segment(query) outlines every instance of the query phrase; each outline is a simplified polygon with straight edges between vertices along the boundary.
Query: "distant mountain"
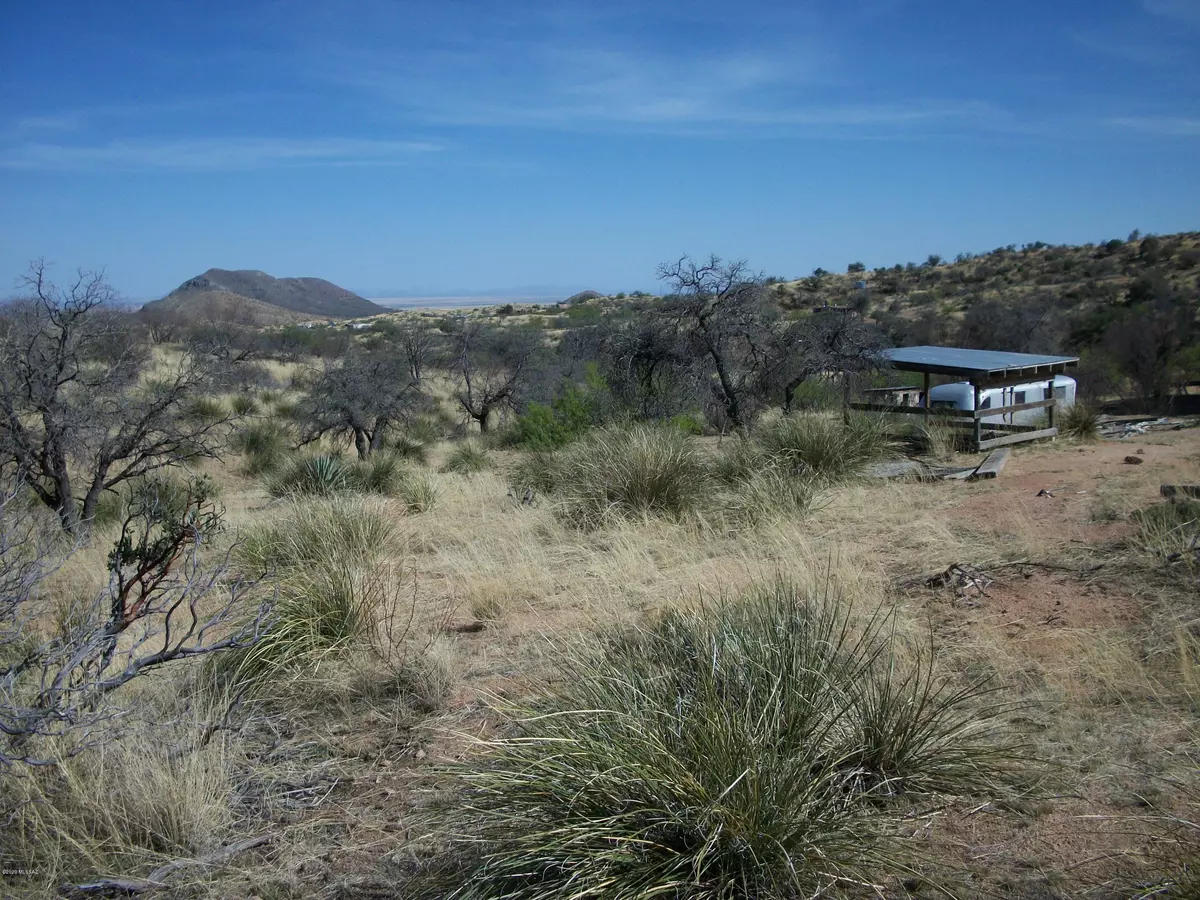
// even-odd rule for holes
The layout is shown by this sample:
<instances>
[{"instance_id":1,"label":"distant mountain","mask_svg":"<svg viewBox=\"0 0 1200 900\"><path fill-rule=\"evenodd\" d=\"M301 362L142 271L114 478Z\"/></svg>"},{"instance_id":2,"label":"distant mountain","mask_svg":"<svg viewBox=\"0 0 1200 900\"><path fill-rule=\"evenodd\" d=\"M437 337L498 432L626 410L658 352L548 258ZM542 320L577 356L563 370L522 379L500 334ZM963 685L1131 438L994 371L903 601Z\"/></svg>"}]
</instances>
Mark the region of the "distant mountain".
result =
<instances>
[{"instance_id":1,"label":"distant mountain","mask_svg":"<svg viewBox=\"0 0 1200 900\"><path fill-rule=\"evenodd\" d=\"M230 306L230 297L240 297L255 302L248 305L260 313L257 304L264 304L307 317L352 318L376 315L388 310L352 292L319 278L275 278L262 271L250 270L225 270L213 268L185 282L165 298L145 305L144 309L153 312L156 308L164 307L178 313Z\"/></svg>"}]
</instances>

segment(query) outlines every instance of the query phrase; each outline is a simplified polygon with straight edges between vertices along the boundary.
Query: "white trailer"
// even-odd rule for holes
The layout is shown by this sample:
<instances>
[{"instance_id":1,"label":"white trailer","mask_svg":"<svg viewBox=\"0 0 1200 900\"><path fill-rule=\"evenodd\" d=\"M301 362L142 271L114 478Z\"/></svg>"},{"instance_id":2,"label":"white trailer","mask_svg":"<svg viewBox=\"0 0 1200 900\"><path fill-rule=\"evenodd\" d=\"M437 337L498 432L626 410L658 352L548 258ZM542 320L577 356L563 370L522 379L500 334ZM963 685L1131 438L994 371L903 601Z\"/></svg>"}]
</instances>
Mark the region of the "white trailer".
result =
<instances>
[{"instance_id":1,"label":"white trailer","mask_svg":"<svg viewBox=\"0 0 1200 900\"><path fill-rule=\"evenodd\" d=\"M981 388L979 392L979 409L1000 408L1051 399L1049 388L1049 378L1037 381L995 388ZM964 381L941 385L931 388L929 392L929 405L931 409L975 411L975 390L972 384ZM1046 408L1037 408L982 418L982 424L1004 424L1027 425L1036 423L1046 416ZM1057 399L1057 407L1060 411L1074 404L1076 396L1076 380L1062 374L1053 376L1053 399Z\"/></svg>"}]
</instances>

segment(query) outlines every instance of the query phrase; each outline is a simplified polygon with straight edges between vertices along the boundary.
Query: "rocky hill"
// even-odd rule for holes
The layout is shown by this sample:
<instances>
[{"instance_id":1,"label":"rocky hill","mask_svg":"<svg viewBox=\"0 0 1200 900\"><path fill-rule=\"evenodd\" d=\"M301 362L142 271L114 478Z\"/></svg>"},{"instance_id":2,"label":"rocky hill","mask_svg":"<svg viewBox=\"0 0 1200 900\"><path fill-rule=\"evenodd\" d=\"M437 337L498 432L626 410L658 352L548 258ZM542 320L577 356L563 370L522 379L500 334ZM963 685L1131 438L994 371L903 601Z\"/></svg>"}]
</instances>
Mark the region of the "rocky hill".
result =
<instances>
[{"instance_id":1,"label":"rocky hill","mask_svg":"<svg viewBox=\"0 0 1200 900\"><path fill-rule=\"evenodd\" d=\"M186 281L165 298L146 305L145 309L151 313L162 306L179 315L231 306L230 297L246 298L257 313L265 312L257 305L265 304L302 317L351 318L376 315L388 310L352 292L319 278L275 278L262 271L250 270L224 270L214 268Z\"/></svg>"},{"instance_id":2,"label":"rocky hill","mask_svg":"<svg viewBox=\"0 0 1200 900\"><path fill-rule=\"evenodd\" d=\"M927 260L871 269L853 263L844 274L816 269L811 276L793 280L771 279L774 296L784 309L798 311L825 306L854 306L881 324L899 344L948 344L1028 351L1082 351L1112 336L1138 310L1174 306L1193 310L1200 293L1200 232L1144 236L1134 233L1128 239L1081 245L1051 245L1040 242L1002 247L984 254L961 254L951 261L932 254Z\"/></svg>"}]
</instances>

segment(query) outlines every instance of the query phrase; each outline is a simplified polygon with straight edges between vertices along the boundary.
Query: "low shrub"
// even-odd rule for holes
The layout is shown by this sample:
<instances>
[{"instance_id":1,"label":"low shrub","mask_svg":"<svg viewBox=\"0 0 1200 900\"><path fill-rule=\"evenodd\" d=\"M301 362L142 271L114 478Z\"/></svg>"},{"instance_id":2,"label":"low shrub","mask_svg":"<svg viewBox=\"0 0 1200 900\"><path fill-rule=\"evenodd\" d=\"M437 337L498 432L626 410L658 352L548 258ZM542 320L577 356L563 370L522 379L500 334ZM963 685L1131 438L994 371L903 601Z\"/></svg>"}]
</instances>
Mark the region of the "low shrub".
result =
<instances>
[{"instance_id":1,"label":"low shrub","mask_svg":"<svg viewBox=\"0 0 1200 900\"><path fill-rule=\"evenodd\" d=\"M492 458L487 452L471 442L465 442L454 448L447 457L441 470L446 473L471 474L487 470L492 467Z\"/></svg>"},{"instance_id":2,"label":"low shrub","mask_svg":"<svg viewBox=\"0 0 1200 900\"><path fill-rule=\"evenodd\" d=\"M1018 774L1020 752L1005 721L1009 707L995 699L987 684L938 674L931 647L905 645L887 614L856 623L841 603L779 583L690 611L670 611L642 629L607 636L596 651L562 659L557 685L537 707L516 710L516 733L486 745L481 763L458 770L466 795L449 831L471 835L453 897L545 900L555 897L626 900L654 897L772 900L839 895L913 874L912 843L899 826L914 797L1004 794Z\"/></svg>"},{"instance_id":3,"label":"low shrub","mask_svg":"<svg viewBox=\"0 0 1200 900\"><path fill-rule=\"evenodd\" d=\"M563 518L581 527L597 527L614 517L660 516L675 520L682 520L696 513L709 498L712 481L704 461L694 443L678 429L638 425L628 428L611 428L593 433L583 440L561 451L555 465L555 491Z\"/></svg>"}]
</instances>

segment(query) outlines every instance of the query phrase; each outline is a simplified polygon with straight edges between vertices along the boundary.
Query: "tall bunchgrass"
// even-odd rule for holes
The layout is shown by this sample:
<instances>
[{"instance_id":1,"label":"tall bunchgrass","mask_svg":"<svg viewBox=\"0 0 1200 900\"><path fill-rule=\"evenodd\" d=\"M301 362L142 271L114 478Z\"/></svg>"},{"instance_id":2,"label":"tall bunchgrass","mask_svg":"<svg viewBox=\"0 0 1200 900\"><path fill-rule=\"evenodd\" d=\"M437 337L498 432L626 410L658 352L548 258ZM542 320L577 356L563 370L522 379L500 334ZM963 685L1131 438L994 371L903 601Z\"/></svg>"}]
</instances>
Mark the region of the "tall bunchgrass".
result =
<instances>
[{"instance_id":1,"label":"tall bunchgrass","mask_svg":"<svg viewBox=\"0 0 1200 900\"><path fill-rule=\"evenodd\" d=\"M1200 500L1176 500L1157 503L1134 512L1130 518L1135 530L1135 540L1140 547L1160 560L1170 563L1182 562L1190 567L1200 566Z\"/></svg>"},{"instance_id":2,"label":"tall bunchgrass","mask_svg":"<svg viewBox=\"0 0 1200 900\"><path fill-rule=\"evenodd\" d=\"M937 673L930 646L903 642L886 614L856 622L842 605L780 583L689 611L671 611L641 630L608 637L595 652L563 660L563 679L540 704L517 712L516 732L484 746L480 760L460 770L465 793L454 829L468 841L455 898L638 900L654 897L736 900L780 900L851 893L913 872L910 852L896 836L904 807L916 796L986 793L1007 789L1019 754L1005 721L1006 708L983 684Z\"/></svg>"},{"instance_id":3,"label":"tall bunchgrass","mask_svg":"<svg viewBox=\"0 0 1200 900\"><path fill-rule=\"evenodd\" d=\"M442 467L443 472L469 475L490 469L493 465L491 456L482 448L471 442L464 442L455 447L447 456Z\"/></svg>"},{"instance_id":4,"label":"tall bunchgrass","mask_svg":"<svg viewBox=\"0 0 1200 900\"><path fill-rule=\"evenodd\" d=\"M555 491L561 513L567 521L582 527L598 527L613 519L655 516L680 521L699 513L711 496L712 480L706 463L693 440L676 429L642 425L626 428L611 428L594 432L557 454L553 464Z\"/></svg>"},{"instance_id":5,"label":"tall bunchgrass","mask_svg":"<svg viewBox=\"0 0 1200 900\"><path fill-rule=\"evenodd\" d=\"M408 473L401 482L396 496L403 502L407 511L411 514L418 514L432 511L437 505L439 497L439 490L437 485L428 475L413 473Z\"/></svg>"},{"instance_id":6,"label":"tall bunchgrass","mask_svg":"<svg viewBox=\"0 0 1200 900\"><path fill-rule=\"evenodd\" d=\"M163 861L203 854L225 839L237 818L234 806L234 773L242 763L234 742L215 732L201 745L196 738L206 723L220 719L231 698L218 689L202 691L189 698L176 682L162 682L153 688L143 688L137 711L124 718L121 732L102 741L92 733L87 751L72 755L78 744L56 742L42 748L60 759L55 765L31 770L0 768L0 813L6 825L0 831L0 861L26 874L4 873L5 898L57 896L63 883L78 883L106 875L143 874Z\"/></svg>"},{"instance_id":7,"label":"tall bunchgrass","mask_svg":"<svg viewBox=\"0 0 1200 900\"><path fill-rule=\"evenodd\" d=\"M290 453L291 435L285 427L275 421L261 421L248 424L239 429L233 440L234 448L246 456L245 469L246 473L252 475L267 475L277 472L286 462Z\"/></svg>"},{"instance_id":8,"label":"tall bunchgrass","mask_svg":"<svg viewBox=\"0 0 1200 900\"><path fill-rule=\"evenodd\" d=\"M868 464L893 452L894 447L882 419L863 415L855 415L845 422L838 418L819 414L785 416L761 430L756 437L759 444L771 459L790 468L799 474L806 474L828 481L838 481L858 475Z\"/></svg>"},{"instance_id":9,"label":"tall bunchgrass","mask_svg":"<svg viewBox=\"0 0 1200 900\"><path fill-rule=\"evenodd\" d=\"M723 512L738 523L756 525L803 517L815 508L823 496L823 487L816 479L797 476L785 467L768 460L762 465L752 470L725 476L730 489L724 495Z\"/></svg>"},{"instance_id":10,"label":"tall bunchgrass","mask_svg":"<svg viewBox=\"0 0 1200 900\"><path fill-rule=\"evenodd\" d=\"M239 562L252 573L308 568L336 561L363 562L395 550L401 537L396 522L382 501L374 502L348 495L309 499L289 507L285 515L250 529L242 535L237 551Z\"/></svg>"},{"instance_id":11,"label":"tall bunchgrass","mask_svg":"<svg viewBox=\"0 0 1200 900\"><path fill-rule=\"evenodd\" d=\"M299 672L312 670L328 657L346 655L366 644L388 590L387 578L376 563L397 551L401 537L385 504L345 495L296 503L284 516L248 531L237 548L240 567L252 574L270 571L276 594L271 627L256 645L233 656L225 671L232 672L237 680L263 685L262 677L273 672Z\"/></svg>"},{"instance_id":12,"label":"tall bunchgrass","mask_svg":"<svg viewBox=\"0 0 1200 900\"><path fill-rule=\"evenodd\" d=\"M407 475L403 461L395 454L384 452L375 452L368 459L357 461L351 465L348 488L361 493L372 493L392 497L399 496Z\"/></svg>"}]
</instances>

